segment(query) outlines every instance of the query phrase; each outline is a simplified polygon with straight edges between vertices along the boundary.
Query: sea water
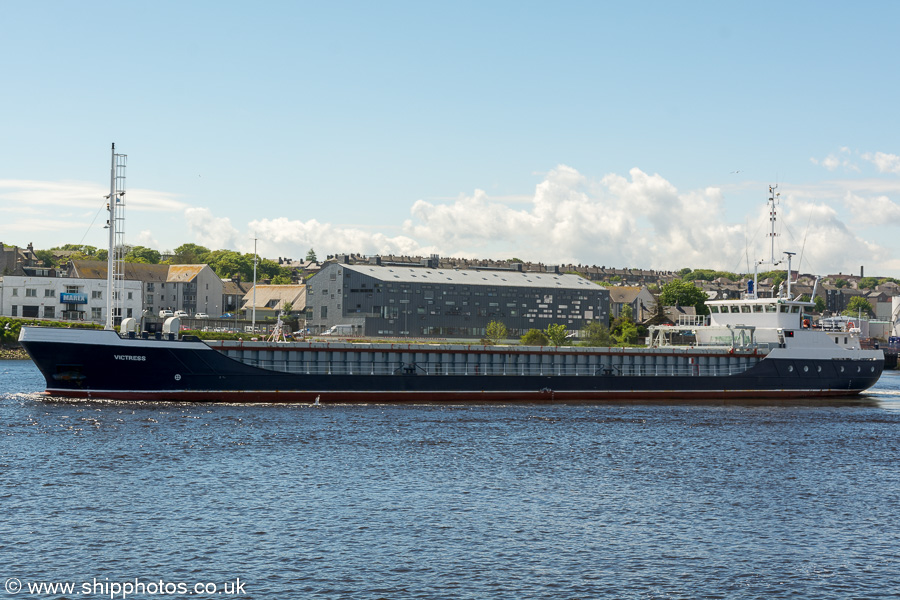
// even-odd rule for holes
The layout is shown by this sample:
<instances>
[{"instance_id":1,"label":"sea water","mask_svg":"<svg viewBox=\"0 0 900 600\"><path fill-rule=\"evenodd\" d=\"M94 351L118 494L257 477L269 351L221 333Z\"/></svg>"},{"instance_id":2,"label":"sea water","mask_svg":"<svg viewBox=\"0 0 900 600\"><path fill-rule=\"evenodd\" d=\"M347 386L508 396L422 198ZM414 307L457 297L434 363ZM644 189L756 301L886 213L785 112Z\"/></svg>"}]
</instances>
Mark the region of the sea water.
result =
<instances>
[{"instance_id":1,"label":"sea water","mask_svg":"<svg viewBox=\"0 0 900 600\"><path fill-rule=\"evenodd\" d=\"M0 587L0 598L387 598L391 599L580 598L883 598L900 593L900 373L886 372L872 391L854 401L805 405L680 404L409 406L212 405L161 403L72 402L41 398L42 379L29 361L0 361Z\"/></svg>"}]
</instances>

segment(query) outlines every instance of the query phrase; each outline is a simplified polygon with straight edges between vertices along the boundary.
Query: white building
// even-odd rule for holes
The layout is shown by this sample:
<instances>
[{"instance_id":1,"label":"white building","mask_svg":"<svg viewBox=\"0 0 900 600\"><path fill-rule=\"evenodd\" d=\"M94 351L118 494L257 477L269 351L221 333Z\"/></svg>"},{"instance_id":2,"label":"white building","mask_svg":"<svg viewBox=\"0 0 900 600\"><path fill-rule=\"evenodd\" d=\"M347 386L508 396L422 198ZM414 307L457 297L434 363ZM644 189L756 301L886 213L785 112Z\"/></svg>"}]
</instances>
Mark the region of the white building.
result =
<instances>
[{"instance_id":1,"label":"white building","mask_svg":"<svg viewBox=\"0 0 900 600\"><path fill-rule=\"evenodd\" d=\"M143 293L143 308L147 315L154 316L164 309L175 311L182 310L191 315L198 313L205 313L215 318L224 312L223 282L207 264L186 265L175 265L132 263L125 262L124 267L124 275L127 280L141 281ZM105 281L107 277L107 263L102 261L92 261L76 260L69 263L68 275L74 277Z\"/></svg>"},{"instance_id":2,"label":"white building","mask_svg":"<svg viewBox=\"0 0 900 600\"><path fill-rule=\"evenodd\" d=\"M105 323L107 306L107 280L53 277L15 276L2 276L0 280L0 315L9 317L42 318L58 320L88 321L101 324ZM124 283L124 298L122 304L124 317L140 318L142 305L141 282L127 279Z\"/></svg>"}]
</instances>

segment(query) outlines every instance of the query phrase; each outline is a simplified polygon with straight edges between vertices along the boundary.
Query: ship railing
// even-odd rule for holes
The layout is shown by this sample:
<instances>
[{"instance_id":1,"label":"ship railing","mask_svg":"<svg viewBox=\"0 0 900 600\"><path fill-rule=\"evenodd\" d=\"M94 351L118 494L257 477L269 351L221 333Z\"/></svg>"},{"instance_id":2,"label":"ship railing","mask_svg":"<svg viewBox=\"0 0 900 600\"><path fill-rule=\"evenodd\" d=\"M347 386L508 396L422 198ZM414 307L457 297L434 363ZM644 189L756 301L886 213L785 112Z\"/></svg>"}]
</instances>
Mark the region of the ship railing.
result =
<instances>
[{"instance_id":1,"label":"ship railing","mask_svg":"<svg viewBox=\"0 0 900 600\"><path fill-rule=\"evenodd\" d=\"M245 360L245 364L273 371L303 375L371 375L416 376L525 376L642 377L664 376L669 377L723 377L743 373L754 365L757 361L744 361L740 364L718 365L651 365L629 364L571 365L497 365L468 364L376 363L308 363L277 360Z\"/></svg>"}]
</instances>

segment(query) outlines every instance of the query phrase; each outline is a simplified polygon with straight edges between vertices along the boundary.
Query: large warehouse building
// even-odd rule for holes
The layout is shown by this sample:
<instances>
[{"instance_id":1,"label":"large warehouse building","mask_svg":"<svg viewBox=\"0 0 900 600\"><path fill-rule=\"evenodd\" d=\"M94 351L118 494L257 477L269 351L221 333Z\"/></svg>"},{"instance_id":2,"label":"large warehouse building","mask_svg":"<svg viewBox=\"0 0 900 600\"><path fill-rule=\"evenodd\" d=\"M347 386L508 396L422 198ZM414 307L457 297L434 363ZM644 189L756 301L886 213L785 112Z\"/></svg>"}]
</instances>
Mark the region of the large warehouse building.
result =
<instances>
[{"instance_id":1,"label":"large warehouse building","mask_svg":"<svg viewBox=\"0 0 900 600\"><path fill-rule=\"evenodd\" d=\"M451 338L482 338L490 321L500 321L508 328L509 337L519 337L530 329L546 329L549 324L564 324L570 330L581 329L587 322L597 321L608 325L609 294L606 289L577 275L525 272L510 270L453 270L411 266L384 266L335 262L326 265L307 282L307 324L313 333L321 333L338 324L343 335L432 337Z\"/></svg>"}]
</instances>

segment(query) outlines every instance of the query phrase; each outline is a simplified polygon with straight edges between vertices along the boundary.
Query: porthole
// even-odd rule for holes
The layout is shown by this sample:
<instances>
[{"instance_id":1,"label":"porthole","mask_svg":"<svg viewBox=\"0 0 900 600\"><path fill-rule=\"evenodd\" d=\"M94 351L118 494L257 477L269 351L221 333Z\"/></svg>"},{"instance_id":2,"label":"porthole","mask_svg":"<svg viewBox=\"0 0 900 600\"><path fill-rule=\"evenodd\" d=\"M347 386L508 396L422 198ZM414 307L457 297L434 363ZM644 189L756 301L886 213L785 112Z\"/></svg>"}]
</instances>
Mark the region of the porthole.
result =
<instances>
[{"instance_id":1,"label":"porthole","mask_svg":"<svg viewBox=\"0 0 900 600\"><path fill-rule=\"evenodd\" d=\"M857 366L857 372L860 373L861 371L861 366Z\"/></svg>"},{"instance_id":2,"label":"porthole","mask_svg":"<svg viewBox=\"0 0 900 600\"><path fill-rule=\"evenodd\" d=\"M875 369L873 365L871 368L870 366L870 371L874 373Z\"/></svg>"},{"instance_id":3,"label":"porthole","mask_svg":"<svg viewBox=\"0 0 900 600\"><path fill-rule=\"evenodd\" d=\"M817 372L821 373L822 369L821 365L817 366Z\"/></svg>"},{"instance_id":4,"label":"porthole","mask_svg":"<svg viewBox=\"0 0 900 600\"><path fill-rule=\"evenodd\" d=\"M843 366L840 367L840 371L842 374L845 370L845 367Z\"/></svg>"},{"instance_id":5,"label":"porthole","mask_svg":"<svg viewBox=\"0 0 900 600\"><path fill-rule=\"evenodd\" d=\"M804 365L803 369L804 373L805 373L809 371L809 367L806 365Z\"/></svg>"},{"instance_id":6,"label":"porthole","mask_svg":"<svg viewBox=\"0 0 900 600\"><path fill-rule=\"evenodd\" d=\"M788 366L788 371L791 372L795 371L794 370L793 364Z\"/></svg>"}]
</instances>

